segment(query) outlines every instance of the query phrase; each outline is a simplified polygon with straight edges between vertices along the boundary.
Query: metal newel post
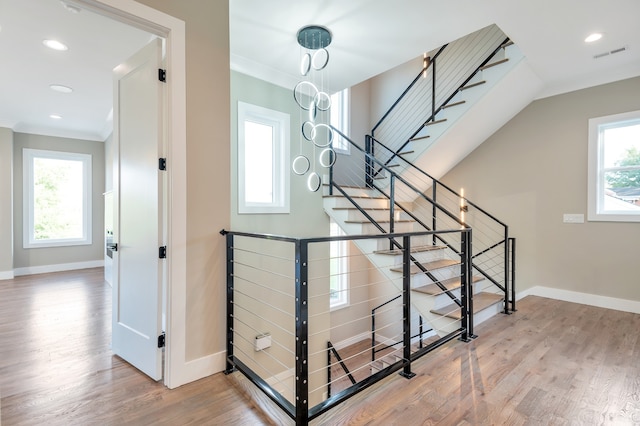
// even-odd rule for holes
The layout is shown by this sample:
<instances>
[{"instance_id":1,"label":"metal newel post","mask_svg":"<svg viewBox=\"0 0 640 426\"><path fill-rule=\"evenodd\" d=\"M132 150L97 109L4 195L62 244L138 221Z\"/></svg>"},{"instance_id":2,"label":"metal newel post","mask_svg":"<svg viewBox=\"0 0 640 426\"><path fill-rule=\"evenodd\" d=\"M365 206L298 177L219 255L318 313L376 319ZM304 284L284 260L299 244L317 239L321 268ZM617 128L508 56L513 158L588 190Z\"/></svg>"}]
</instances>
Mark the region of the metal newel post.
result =
<instances>
[{"instance_id":1,"label":"metal newel post","mask_svg":"<svg viewBox=\"0 0 640 426\"><path fill-rule=\"evenodd\" d=\"M395 174L391 174L390 179L390 189L389 212L390 218L389 233L395 233L395 222L394 218L395 214ZM389 239L389 245L390 243L389 249L392 250L394 249L393 239Z\"/></svg>"},{"instance_id":2,"label":"metal newel post","mask_svg":"<svg viewBox=\"0 0 640 426\"><path fill-rule=\"evenodd\" d=\"M467 342L469 341L470 330L469 329L470 326L468 318L469 317L470 301L468 296L470 292L470 281L468 271L467 263L470 257L469 254L469 248L468 243L470 234L470 229L463 229L461 232L461 298L462 303L460 308L461 310L461 327L463 330L460 340Z\"/></svg>"},{"instance_id":3,"label":"metal newel post","mask_svg":"<svg viewBox=\"0 0 640 426\"><path fill-rule=\"evenodd\" d=\"M410 268L411 264L411 260L410 256L411 250L410 236L404 236L403 239L403 356L405 364L403 370L400 374L408 380L416 375L411 372L411 317L410 319L411 305L410 297L411 289L411 272Z\"/></svg>"},{"instance_id":4,"label":"metal newel post","mask_svg":"<svg viewBox=\"0 0 640 426\"><path fill-rule=\"evenodd\" d=\"M233 234L227 233L226 238L227 278L227 330L227 353L225 374L229 374L236 370L232 361L234 356L233 351L233 343L234 311L234 252L233 248L234 238Z\"/></svg>"},{"instance_id":5,"label":"metal newel post","mask_svg":"<svg viewBox=\"0 0 640 426\"><path fill-rule=\"evenodd\" d=\"M504 281L505 287L504 310L504 314L510 314L509 307L510 300L509 293L509 287L508 283L509 279L509 245L508 228L509 227L505 226L504 243Z\"/></svg>"},{"instance_id":6,"label":"metal newel post","mask_svg":"<svg viewBox=\"0 0 640 426\"><path fill-rule=\"evenodd\" d=\"M432 231L437 231L437 211L436 206L437 198L437 185L438 181L434 179L432 182ZM435 232L432 236L432 244L436 246L436 235Z\"/></svg>"},{"instance_id":7,"label":"metal newel post","mask_svg":"<svg viewBox=\"0 0 640 426\"><path fill-rule=\"evenodd\" d=\"M515 272L516 264L516 238L510 238L511 248L511 284L512 288L511 295L512 300L511 303L511 309L513 312L517 311L516 306L516 270Z\"/></svg>"},{"instance_id":8,"label":"metal newel post","mask_svg":"<svg viewBox=\"0 0 640 426\"><path fill-rule=\"evenodd\" d=\"M373 142L371 136L367 135L365 138L365 182L367 187L372 188L373 184L373 172L371 156L373 156Z\"/></svg>"},{"instance_id":9,"label":"metal newel post","mask_svg":"<svg viewBox=\"0 0 640 426\"><path fill-rule=\"evenodd\" d=\"M295 355L296 359L295 366L296 380L295 384L296 398L295 404L296 412L296 425L308 425L308 304L308 242L305 240L297 240L295 244L295 346Z\"/></svg>"},{"instance_id":10,"label":"metal newel post","mask_svg":"<svg viewBox=\"0 0 640 426\"><path fill-rule=\"evenodd\" d=\"M431 65L432 69L432 118L434 122L435 120L435 115L436 105L435 107L436 99L436 59L435 57L432 61Z\"/></svg>"}]
</instances>

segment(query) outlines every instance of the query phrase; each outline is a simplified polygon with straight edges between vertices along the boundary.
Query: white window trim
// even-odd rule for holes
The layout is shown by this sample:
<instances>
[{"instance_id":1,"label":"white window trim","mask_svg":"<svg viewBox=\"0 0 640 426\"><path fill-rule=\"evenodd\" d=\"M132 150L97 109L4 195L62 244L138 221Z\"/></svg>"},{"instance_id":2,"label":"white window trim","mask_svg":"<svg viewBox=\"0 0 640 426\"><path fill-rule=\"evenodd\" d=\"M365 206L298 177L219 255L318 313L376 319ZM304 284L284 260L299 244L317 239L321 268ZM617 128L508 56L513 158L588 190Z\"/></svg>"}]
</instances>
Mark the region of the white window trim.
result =
<instances>
[{"instance_id":1,"label":"white window trim","mask_svg":"<svg viewBox=\"0 0 640 426\"><path fill-rule=\"evenodd\" d=\"M350 89L348 88L335 94L340 94L340 123L330 123L337 128L343 133L348 136L350 135ZM332 146L335 152L345 155L350 155L350 146L349 142L345 141L346 148L339 147L335 144ZM343 140L340 136L336 134L335 140ZM334 103L332 102L333 107L335 107Z\"/></svg>"},{"instance_id":2,"label":"white window trim","mask_svg":"<svg viewBox=\"0 0 640 426\"><path fill-rule=\"evenodd\" d=\"M57 247L83 245L92 245L92 156L88 154L43 150L24 148L23 153L23 248ZM83 162L83 238L36 240L33 233L34 227L34 172L33 167L35 158L42 158L79 161Z\"/></svg>"},{"instance_id":3,"label":"white window trim","mask_svg":"<svg viewBox=\"0 0 640 426\"><path fill-rule=\"evenodd\" d=\"M640 122L640 110L589 119L588 174L588 221L595 221L628 222L640 222L640 214L632 211L628 212L622 211L605 211L603 206L604 200L604 148L601 137L601 129L608 124L613 125L617 124L619 125L625 122Z\"/></svg>"},{"instance_id":4,"label":"white window trim","mask_svg":"<svg viewBox=\"0 0 640 426\"><path fill-rule=\"evenodd\" d=\"M290 175L289 171L290 155L290 118L289 114L242 102L238 102L238 163L238 214L247 214L290 213ZM245 150L245 135L244 124L247 119L259 123L274 126L274 143L273 186L274 190L273 203L250 203L246 201L245 190L245 170L244 166Z\"/></svg>"},{"instance_id":5,"label":"white window trim","mask_svg":"<svg viewBox=\"0 0 640 426\"><path fill-rule=\"evenodd\" d=\"M350 294L348 254L348 246L349 242L346 239L341 241L334 241L329 244L337 244L337 253L334 254L339 258L338 260L339 265L337 271L331 271L332 274L336 274L339 284L340 297L337 301L332 302L330 297L330 311L334 311L345 308L350 306ZM330 223L331 231L335 230L338 232L330 232L330 236L344 236L346 234L338 224L331 220Z\"/></svg>"}]
</instances>

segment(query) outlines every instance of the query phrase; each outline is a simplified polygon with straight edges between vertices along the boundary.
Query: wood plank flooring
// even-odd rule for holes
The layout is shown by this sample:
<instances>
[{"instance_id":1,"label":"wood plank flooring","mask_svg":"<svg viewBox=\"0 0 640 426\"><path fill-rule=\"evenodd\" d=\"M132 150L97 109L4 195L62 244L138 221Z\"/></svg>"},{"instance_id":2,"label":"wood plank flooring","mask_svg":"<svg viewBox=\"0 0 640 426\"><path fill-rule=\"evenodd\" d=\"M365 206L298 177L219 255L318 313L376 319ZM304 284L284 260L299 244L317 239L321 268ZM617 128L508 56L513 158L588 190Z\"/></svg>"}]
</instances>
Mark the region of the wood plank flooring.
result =
<instances>
[{"instance_id":1,"label":"wood plank flooring","mask_svg":"<svg viewBox=\"0 0 640 426\"><path fill-rule=\"evenodd\" d=\"M499 315L476 327L479 338L468 344L454 341L415 362L412 370L418 375L409 381L395 374L313 421L315 425L640 425L640 315L632 314L530 296L519 302L519 311L509 316ZM102 279L102 268L88 270L28 276L0 282L0 422L3 426L32 425L269 425L293 423L237 372L229 376L217 374L173 390L151 380L112 354L109 348L111 289Z\"/></svg>"}]
</instances>

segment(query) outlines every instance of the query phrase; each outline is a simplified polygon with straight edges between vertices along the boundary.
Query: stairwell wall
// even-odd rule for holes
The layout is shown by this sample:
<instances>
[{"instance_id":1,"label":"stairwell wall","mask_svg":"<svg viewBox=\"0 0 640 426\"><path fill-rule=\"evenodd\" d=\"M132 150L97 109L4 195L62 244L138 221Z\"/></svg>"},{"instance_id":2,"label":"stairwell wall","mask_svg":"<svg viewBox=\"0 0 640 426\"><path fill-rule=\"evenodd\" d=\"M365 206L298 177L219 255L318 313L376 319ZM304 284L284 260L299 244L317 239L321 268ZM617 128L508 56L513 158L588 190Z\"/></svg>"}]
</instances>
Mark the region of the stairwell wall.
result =
<instances>
[{"instance_id":1,"label":"stairwell wall","mask_svg":"<svg viewBox=\"0 0 640 426\"><path fill-rule=\"evenodd\" d=\"M523 291L538 286L640 302L640 290L637 285L637 246L640 239L640 226L636 223L606 222L586 222L582 224L567 224L562 222L564 213L587 213L587 171L588 119L640 109L640 76L608 84L537 100L532 103L495 133L441 179L452 188L463 187L468 198L503 220L510 226L510 236L517 237L517 291Z\"/></svg>"}]
</instances>

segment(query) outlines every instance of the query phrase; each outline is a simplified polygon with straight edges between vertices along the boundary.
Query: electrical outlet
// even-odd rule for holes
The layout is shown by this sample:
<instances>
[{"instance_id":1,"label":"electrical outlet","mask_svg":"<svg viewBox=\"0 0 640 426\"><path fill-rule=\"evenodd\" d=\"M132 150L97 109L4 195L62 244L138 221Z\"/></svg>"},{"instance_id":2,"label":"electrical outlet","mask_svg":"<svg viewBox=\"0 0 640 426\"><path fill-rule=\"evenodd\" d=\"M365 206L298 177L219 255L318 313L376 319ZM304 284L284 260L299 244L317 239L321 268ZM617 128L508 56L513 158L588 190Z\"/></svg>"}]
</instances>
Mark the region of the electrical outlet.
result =
<instances>
[{"instance_id":1,"label":"electrical outlet","mask_svg":"<svg viewBox=\"0 0 640 426\"><path fill-rule=\"evenodd\" d=\"M260 351L268 348L271 347L271 337L270 333L264 333L255 337L255 351Z\"/></svg>"},{"instance_id":2,"label":"electrical outlet","mask_svg":"<svg viewBox=\"0 0 640 426\"><path fill-rule=\"evenodd\" d=\"M566 223L572 223L576 224L580 223L584 223L584 214L564 214L563 217L563 222Z\"/></svg>"}]
</instances>

